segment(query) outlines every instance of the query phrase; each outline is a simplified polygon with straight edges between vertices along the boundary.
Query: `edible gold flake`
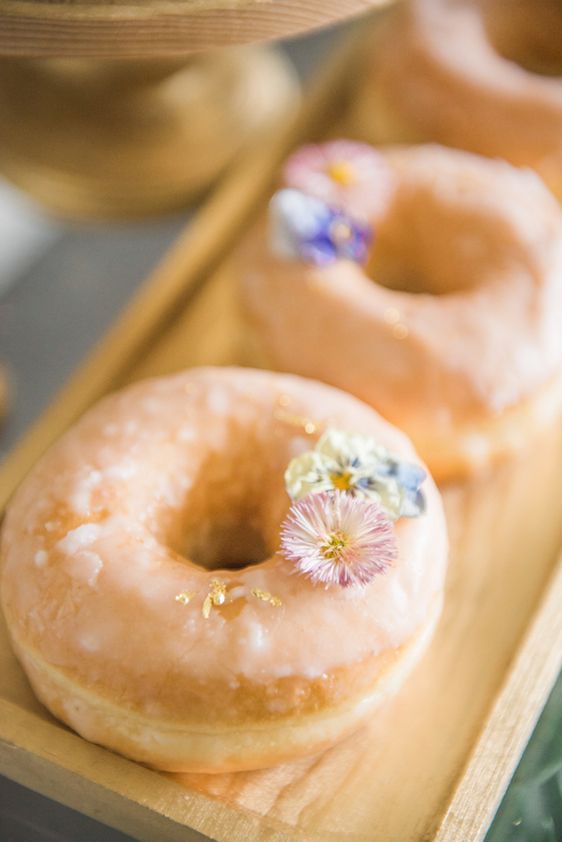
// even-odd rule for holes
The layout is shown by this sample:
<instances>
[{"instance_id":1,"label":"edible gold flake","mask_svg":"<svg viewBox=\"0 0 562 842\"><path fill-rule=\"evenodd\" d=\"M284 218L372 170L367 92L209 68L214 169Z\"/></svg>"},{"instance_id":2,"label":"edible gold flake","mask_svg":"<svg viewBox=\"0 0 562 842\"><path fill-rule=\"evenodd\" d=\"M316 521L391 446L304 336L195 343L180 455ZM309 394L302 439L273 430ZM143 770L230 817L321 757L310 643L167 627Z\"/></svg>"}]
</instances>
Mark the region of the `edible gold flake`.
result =
<instances>
[{"instance_id":1,"label":"edible gold flake","mask_svg":"<svg viewBox=\"0 0 562 842\"><path fill-rule=\"evenodd\" d=\"M306 416L295 415L282 411L276 412L274 417L281 422L297 427L302 428L307 435L312 435L317 432L319 428L317 424L309 418L305 417Z\"/></svg>"},{"instance_id":2,"label":"edible gold flake","mask_svg":"<svg viewBox=\"0 0 562 842\"><path fill-rule=\"evenodd\" d=\"M195 593L193 592L184 591L184 592L179 593L175 596L175 600L187 606L195 595Z\"/></svg>"},{"instance_id":3,"label":"edible gold flake","mask_svg":"<svg viewBox=\"0 0 562 842\"><path fill-rule=\"evenodd\" d=\"M224 604L226 599L226 584L217 579L213 579L210 584L209 591L203 603L202 610L203 617L208 620L212 608L220 606Z\"/></svg>"},{"instance_id":4,"label":"edible gold flake","mask_svg":"<svg viewBox=\"0 0 562 842\"><path fill-rule=\"evenodd\" d=\"M270 592L264 591L258 588L252 588L251 594L255 597L261 600L270 604L275 607L278 607L282 605L282 602L280 598L271 594Z\"/></svg>"},{"instance_id":5,"label":"edible gold flake","mask_svg":"<svg viewBox=\"0 0 562 842\"><path fill-rule=\"evenodd\" d=\"M395 324L393 328L392 333L395 339L400 340L406 339L409 334L409 329L405 324L398 322L400 323Z\"/></svg>"},{"instance_id":6,"label":"edible gold flake","mask_svg":"<svg viewBox=\"0 0 562 842\"><path fill-rule=\"evenodd\" d=\"M202 614L205 619L209 618L211 610L213 603L210 595L207 595L203 603L202 610Z\"/></svg>"}]
</instances>

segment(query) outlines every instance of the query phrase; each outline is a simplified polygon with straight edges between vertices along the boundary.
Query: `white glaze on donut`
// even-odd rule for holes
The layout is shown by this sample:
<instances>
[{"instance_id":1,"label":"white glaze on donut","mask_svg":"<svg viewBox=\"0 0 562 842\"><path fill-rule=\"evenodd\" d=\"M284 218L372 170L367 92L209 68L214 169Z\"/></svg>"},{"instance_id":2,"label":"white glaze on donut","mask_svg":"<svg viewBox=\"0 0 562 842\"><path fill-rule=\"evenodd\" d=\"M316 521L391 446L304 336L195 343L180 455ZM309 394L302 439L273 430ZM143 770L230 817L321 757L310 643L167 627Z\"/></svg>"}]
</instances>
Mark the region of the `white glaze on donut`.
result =
<instances>
[{"instance_id":1,"label":"white glaze on donut","mask_svg":"<svg viewBox=\"0 0 562 842\"><path fill-rule=\"evenodd\" d=\"M353 120L362 135L372 142L404 142L431 140L535 168L562 199L562 57L561 52L562 10L556 0L411 0L394 12L375 35L365 71L365 88L357 100ZM534 72L525 65L532 64L534 52L543 57L545 72ZM548 75L548 57L553 61L552 74Z\"/></svg>"},{"instance_id":2,"label":"white glaze on donut","mask_svg":"<svg viewBox=\"0 0 562 842\"><path fill-rule=\"evenodd\" d=\"M374 224L377 234L369 273L355 262L339 261L324 267L274 257L263 237L253 235L241 268L243 305L270 365L322 380L354 393L408 433L429 461L428 441L449 441L461 427L475 429L462 443L467 461L479 462L478 448L487 444L478 439L478 426L527 402L559 374L562 364L562 212L534 172L434 145L388 150L386 156L394 171L395 187L385 210ZM392 288L406 282L415 292Z\"/></svg>"},{"instance_id":3,"label":"white glaze on donut","mask_svg":"<svg viewBox=\"0 0 562 842\"><path fill-rule=\"evenodd\" d=\"M288 563L278 555L279 525L289 505L282 474L290 458L309 447L326 424L371 435L408 460L417 459L405 437L352 397L331 388L294 377L239 369L201 369L135 385L100 402L42 458L9 506L2 536L2 602L13 642L41 698L60 716L86 735L165 768L206 768L205 762L165 758L127 742L121 746L101 728L100 708L140 717L135 728L149 720L200 731L242 722L261 722L297 716L303 705L316 712L341 707L355 707L362 696L348 696L334 677L341 669L348 675L407 647L429 622L441 600L445 568L446 540L441 502L431 479L426 480L427 515L396 524L400 561L363 590L325 589L289 572ZM230 535L240 526L261 533L268 559L240 570L202 568L178 551L183 544L207 551L216 538L217 523ZM227 584L227 602L203 618L202 604L214 577ZM277 608L250 595L254 587L277 595L283 603ZM312 436L304 433L301 419L312 419L318 431ZM180 591L194 594L187 606L174 599ZM248 712L247 705L257 693L260 714ZM312 682L317 695L314 704L309 699Z\"/></svg>"}]
</instances>

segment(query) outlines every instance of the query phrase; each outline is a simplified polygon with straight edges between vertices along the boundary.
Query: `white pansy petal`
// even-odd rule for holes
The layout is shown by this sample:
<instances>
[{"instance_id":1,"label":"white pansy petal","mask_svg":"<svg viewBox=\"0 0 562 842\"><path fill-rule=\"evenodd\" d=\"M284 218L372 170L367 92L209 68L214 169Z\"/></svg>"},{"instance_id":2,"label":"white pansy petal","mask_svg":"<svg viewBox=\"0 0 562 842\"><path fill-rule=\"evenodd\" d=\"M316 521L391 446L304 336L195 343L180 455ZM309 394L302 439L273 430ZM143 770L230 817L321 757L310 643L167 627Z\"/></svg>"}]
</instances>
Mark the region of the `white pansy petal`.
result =
<instances>
[{"instance_id":1,"label":"white pansy petal","mask_svg":"<svg viewBox=\"0 0 562 842\"><path fill-rule=\"evenodd\" d=\"M269 238L271 251L279 258L293 260L302 258L301 244L317 234L326 217L327 209L325 203L314 197L294 189L283 189L274 194L269 205Z\"/></svg>"},{"instance_id":2,"label":"white pansy petal","mask_svg":"<svg viewBox=\"0 0 562 842\"><path fill-rule=\"evenodd\" d=\"M314 449L292 460L286 471L285 480L288 493L293 501L298 501L309 494L324 492L345 491L352 497L365 498L380 504L393 521L403 516L413 517L423 513L423 494L411 484L407 485L400 479L400 462L371 437L349 433L329 427L318 440ZM422 482L425 475L420 468L417 472Z\"/></svg>"},{"instance_id":3,"label":"white pansy petal","mask_svg":"<svg viewBox=\"0 0 562 842\"><path fill-rule=\"evenodd\" d=\"M330 487L329 474L324 467L322 458L314 451L308 451L291 460L285 474L285 483L288 494L294 500L298 500L307 494L316 491L325 490Z\"/></svg>"},{"instance_id":4,"label":"white pansy petal","mask_svg":"<svg viewBox=\"0 0 562 842\"><path fill-rule=\"evenodd\" d=\"M341 431L332 428L328 428L319 439L314 450L319 454L330 459L339 464L343 455L347 453L347 441L349 436Z\"/></svg>"}]
</instances>

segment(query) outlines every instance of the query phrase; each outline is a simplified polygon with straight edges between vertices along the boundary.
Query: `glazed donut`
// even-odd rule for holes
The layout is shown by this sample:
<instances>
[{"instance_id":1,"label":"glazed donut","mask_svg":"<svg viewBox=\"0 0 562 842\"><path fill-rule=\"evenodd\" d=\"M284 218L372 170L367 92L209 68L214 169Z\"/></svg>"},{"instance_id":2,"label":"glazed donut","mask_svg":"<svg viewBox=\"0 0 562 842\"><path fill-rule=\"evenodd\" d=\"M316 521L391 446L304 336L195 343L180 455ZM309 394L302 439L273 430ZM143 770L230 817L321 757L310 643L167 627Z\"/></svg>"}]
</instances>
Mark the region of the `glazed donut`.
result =
<instances>
[{"instance_id":1,"label":"glazed donut","mask_svg":"<svg viewBox=\"0 0 562 842\"><path fill-rule=\"evenodd\" d=\"M269 366L322 380L356 395L406 432L438 481L468 474L523 446L530 435L551 422L560 409L562 350L562 214L558 204L533 172L463 152L432 145L388 150L385 157L392 173L393 189L389 193L385 182L386 207L374 221L375 243L366 248L363 225L347 217L350 234L339 253L326 233L330 226L345 230L345 215L331 222L328 206L301 191L282 190L272 199L270 239L262 231L253 232L242 252L239 268L242 306L253 345L253 356ZM305 172L298 183L306 190ZM308 147L305 158L310 167L311 151Z\"/></svg>"},{"instance_id":2,"label":"glazed donut","mask_svg":"<svg viewBox=\"0 0 562 842\"><path fill-rule=\"evenodd\" d=\"M371 142L383 143L435 141L492 157L501 157L516 165L533 167L562 200L562 7L559 0L445 0L411 0L390 14L374 34L364 69L365 83L352 109L351 124L360 135Z\"/></svg>"},{"instance_id":3,"label":"glazed donut","mask_svg":"<svg viewBox=\"0 0 562 842\"><path fill-rule=\"evenodd\" d=\"M241 369L200 369L139 383L100 401L43 457L19 489L7 511L2 537L1 596L13 647L39 699L58 717L88 739L162 770L215 772L263 767L326 747L356 727L396 688L425 648L440 612L446 561L446 535L441 500L431 479L426 477L407 438L354 398L329 387L295 377Z\"/></svg>"}]
</instances>

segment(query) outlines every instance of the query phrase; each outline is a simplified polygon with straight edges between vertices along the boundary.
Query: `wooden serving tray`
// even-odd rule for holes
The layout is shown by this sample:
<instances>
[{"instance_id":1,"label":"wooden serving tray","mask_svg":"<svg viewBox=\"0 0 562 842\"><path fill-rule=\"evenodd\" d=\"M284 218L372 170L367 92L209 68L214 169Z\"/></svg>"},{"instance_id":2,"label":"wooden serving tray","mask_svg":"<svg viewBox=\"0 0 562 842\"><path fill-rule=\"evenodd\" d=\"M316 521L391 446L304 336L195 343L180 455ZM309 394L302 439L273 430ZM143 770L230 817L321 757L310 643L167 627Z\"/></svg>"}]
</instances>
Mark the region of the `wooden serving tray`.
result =
<instances>
[{"instance_id":1,"label":"wooden serving tray","mask_svg":"<svg viewBox=\"0 0 562 842\"><path fill-rule=\"evenodd\" d=\"M265 771L218 776L158 774L81 739L51 717L35 699L8 645L4 629L0 635L0 773L148 842L201 839L201 833L221 842L342 841L353 842L468 842L482 838L559 671L562 659L562 562L555 564L561 543L560 504L562 497L562 431L559 425L517 457L475 480L443 488L451 539L451 558L445 613L429 651L397 698L385 706L368 727L325 754ZM324 133L343 115L356 74L358 49L338 58L296 121L263 137L217 192L134 300L130 307L3 466L0 478L0 508L43 449L97 397L121 383L194 365L244 363L233 275L226 257L251 215L267 199L279 163L293 144Z\"/></svg>"}]
</instances>

